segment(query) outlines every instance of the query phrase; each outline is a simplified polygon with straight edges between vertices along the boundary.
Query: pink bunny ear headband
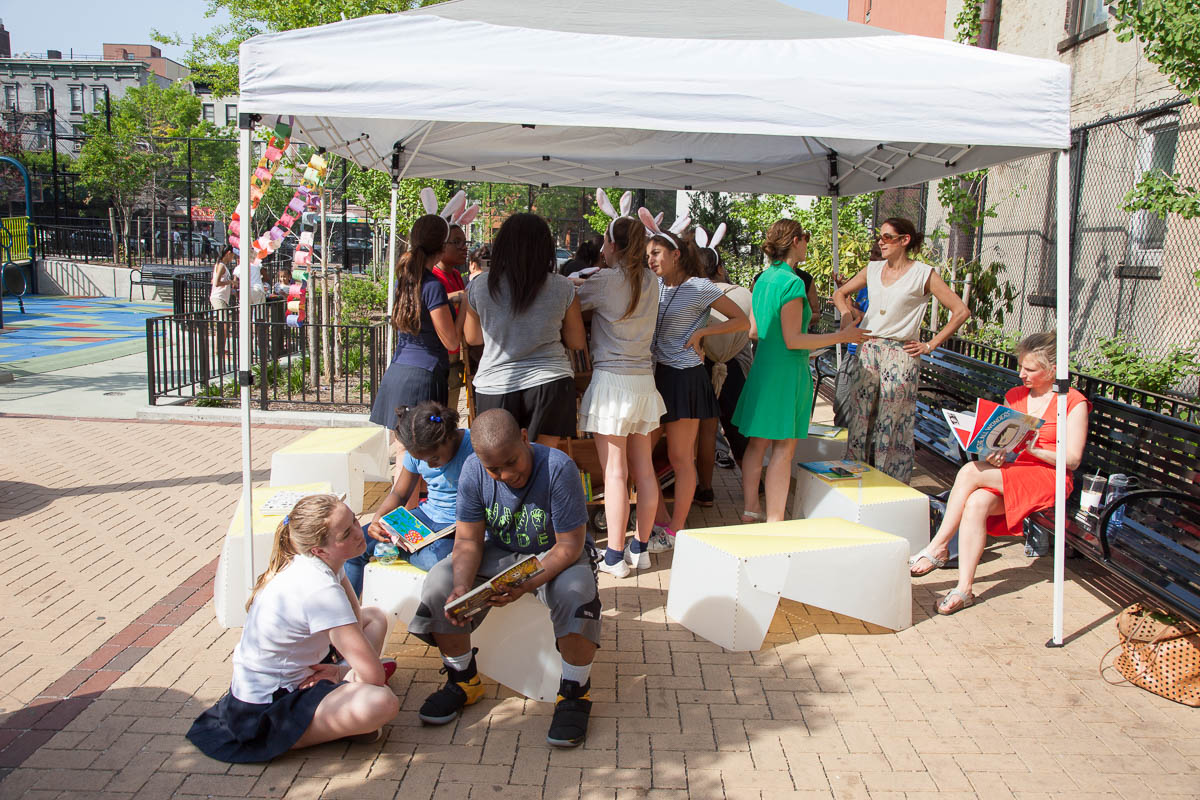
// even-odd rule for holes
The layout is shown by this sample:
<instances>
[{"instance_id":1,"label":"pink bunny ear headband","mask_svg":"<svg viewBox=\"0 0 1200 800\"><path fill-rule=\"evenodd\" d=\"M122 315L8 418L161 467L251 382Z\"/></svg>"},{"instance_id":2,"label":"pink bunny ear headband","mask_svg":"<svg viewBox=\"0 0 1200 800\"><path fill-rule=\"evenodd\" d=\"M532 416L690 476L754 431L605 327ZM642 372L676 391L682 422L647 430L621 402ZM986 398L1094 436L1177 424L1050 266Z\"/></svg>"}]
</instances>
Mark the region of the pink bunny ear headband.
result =
<instances>
[{"instance_id":1,"label":"pink bunny ear headband","mask_svg":"<svg viewBox=\"0 0 1200 800\"><path fill-rule=\"evenodd\" d=\"M447 221L448 226L454 225L467 226L477 217L480 207L478 202L468 206L465 191L459 190L449 201L439 214L436 195L432 187L424 187L419 194L424 208L427 214L440 216Z\"/></svg>"},{"instance_id":2,"label":"pink bunny ear headband","mask_svg":"<svg viewBox=\"0 0 1200 800\"><path fill-rule=\"evenodd\" d=\"M695 233L695 237L696 243L699 247L711 250L715 253L716 248L723 239L727 230L727 225L723 222L718 225L710 240L707 233L703 228L698 226Z\"/></svg>"},{"instance_id":3,"label":"pink bunny ear headband","mask_svg":"<svg viewBox=\"0 0 1200 800\"><path fill-rule=\"evenodd\" d=\"M646 229L647 235L651 237L662 237L671 243L675 249L679 249L680 245L676 237L680 236L687 228L692 220L686 215L676 220L666 232L659 227L663 217L662 213L653 217L647 208L641 207L638 212L639 217Z\"/></svg>"},{"instance_id":4,"label":"pink bunny ear headband","mask_svg":"<svg viewBox=\"0 0 1200 800\"><path fill-rule=\"evenodd\" d=\"M632 192L625 191L619 200L619 213L613 206L607 194L603 188L596 188L596 202L601 211L611 218L605 235L607 240L613 241L613 228L617 219L635 219L631 214L633 197Z\"/></svg>"}]
</instances>

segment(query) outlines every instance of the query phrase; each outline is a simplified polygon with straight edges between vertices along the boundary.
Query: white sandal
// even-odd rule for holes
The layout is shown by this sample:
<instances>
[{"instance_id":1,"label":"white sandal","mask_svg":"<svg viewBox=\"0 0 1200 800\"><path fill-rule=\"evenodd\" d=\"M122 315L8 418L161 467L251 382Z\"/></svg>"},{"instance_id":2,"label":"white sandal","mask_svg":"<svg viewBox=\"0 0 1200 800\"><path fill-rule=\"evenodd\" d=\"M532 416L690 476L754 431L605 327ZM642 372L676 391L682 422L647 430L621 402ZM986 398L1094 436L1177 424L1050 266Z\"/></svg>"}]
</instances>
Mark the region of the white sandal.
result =
<instances>
[{"instance_id":1,"label":"white sandal","mask_svg":"<svg viewBox=\"0 0 1200 800\"><path fill-rule=\"evenodd\" d=\"M910 576L917 577L927 574L937 569L943 568L947 562L946 559L942 559L938 558L932 554L927 546L916 554L909 558L908 563L910 567ZM929 569L914 573L913 568L918 564L921 559L927 560L931 565Z\"/></svg>"}]
</instances>

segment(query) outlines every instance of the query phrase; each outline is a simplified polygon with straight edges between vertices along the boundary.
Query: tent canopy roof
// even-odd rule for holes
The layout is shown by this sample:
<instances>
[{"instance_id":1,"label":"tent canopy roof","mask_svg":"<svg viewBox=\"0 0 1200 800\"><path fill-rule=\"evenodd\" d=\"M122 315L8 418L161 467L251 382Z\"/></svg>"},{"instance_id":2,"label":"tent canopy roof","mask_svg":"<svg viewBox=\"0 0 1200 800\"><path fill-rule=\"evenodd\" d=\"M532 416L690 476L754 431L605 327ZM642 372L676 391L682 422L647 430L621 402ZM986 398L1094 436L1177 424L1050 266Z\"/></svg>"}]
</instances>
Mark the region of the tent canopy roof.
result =
<instances>
[{"instance_id":1,"label":"tent canopy roof","mask_svg":"<svg viewBox=\"0 0 1200 800\"><path fill-rule=\"evenodd\" d=\"M685 13L671 0L453 0L402 14L381 15L252 38L240 47L240 109L254 114L295 114L300 138L371 168L389 169L393 146L400 143L405 176L558 185L846 195L905 185L1069 146L1069 68L1062 64L889 32L801 11L774 0L688 0Z\"/></svg>"}]
</instances>

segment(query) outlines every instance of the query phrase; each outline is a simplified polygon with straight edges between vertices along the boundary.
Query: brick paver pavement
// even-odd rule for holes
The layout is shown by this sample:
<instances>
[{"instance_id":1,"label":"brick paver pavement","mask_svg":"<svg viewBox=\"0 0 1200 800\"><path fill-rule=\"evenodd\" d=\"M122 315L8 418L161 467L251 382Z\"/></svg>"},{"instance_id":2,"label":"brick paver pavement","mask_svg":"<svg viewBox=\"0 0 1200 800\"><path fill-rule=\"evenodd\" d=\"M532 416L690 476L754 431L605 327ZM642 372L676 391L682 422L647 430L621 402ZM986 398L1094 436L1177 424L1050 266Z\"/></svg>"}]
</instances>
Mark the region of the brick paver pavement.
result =
<instances>
[{"instance_id":1,"label":"brick paver pavement","mask_svg":"<svg viewBox=\"0 0 1200 800\"><path fill-rule=\"evenodd\" d=\"M388 646L401 665L391 684L402 700L402 711L376 745L330 744L288 755L269 765L225 765L200 756L182 737L194 716L226 690L237 631L221 630L207 605L172 629L0 783L2 798L324 797L383 798L708 798L1132 797L1200 795L1200 720L1194 711L1130 688L1109 686L1096 672L1101 655L1116 640L1111 618L1118 606L1086 566L1068 570L1066 648L1049 650L1050 560L1027 560L1016 542L992 546L981 568L979 605L947 619L930 613L935 596L954 584L953 572L936 572L915 583L913 627L897 634L791 602L783 603L761 652L727 653L665 619L664 607L671 555L653 556L654 570L620 582L602 575L606 633L593 675L594 718L587 745L574 751L552 751L543 742L551 708L491 685L487 697L450 727L423 728L415 709L440 680L437 655L398 629ZM0 539L3 543L4 710L22 706L148 610L184 597L175 587L204 578L238 495L238 441L236 428L0 419ZM735 474L718 470L717 508L695 512L694 524L729 523L740 506ZM260 432L256 467L300 431Z\"/></svg>"}]
</instances>

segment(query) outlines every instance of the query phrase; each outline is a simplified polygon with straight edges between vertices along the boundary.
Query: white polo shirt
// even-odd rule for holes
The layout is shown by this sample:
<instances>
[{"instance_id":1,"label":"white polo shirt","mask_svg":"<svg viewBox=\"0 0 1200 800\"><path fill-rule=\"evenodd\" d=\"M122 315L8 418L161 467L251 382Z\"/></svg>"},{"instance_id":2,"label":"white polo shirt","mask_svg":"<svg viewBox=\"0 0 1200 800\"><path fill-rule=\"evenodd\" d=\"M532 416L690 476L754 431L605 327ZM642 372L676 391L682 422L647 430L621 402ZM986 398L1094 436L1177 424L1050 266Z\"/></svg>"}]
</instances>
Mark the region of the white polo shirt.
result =
<instances>
[{"instance_id":1,"label":"white polo shirt","mask_svg":"<svg viewBox=\"0 0 1200 800\"><path fill-rule=\"evenodd\" d=\"M230 692L239 700L249 703L268 703L279 688L294 690L311 672L310 667L320 662L328 653L330 645L329 629L358 621L341 582L344 573L340 569L336 575L319 557L299 554L259 592L250 608L242 636L233 654L233 674Z\"/></svg>"}]
</instances>

